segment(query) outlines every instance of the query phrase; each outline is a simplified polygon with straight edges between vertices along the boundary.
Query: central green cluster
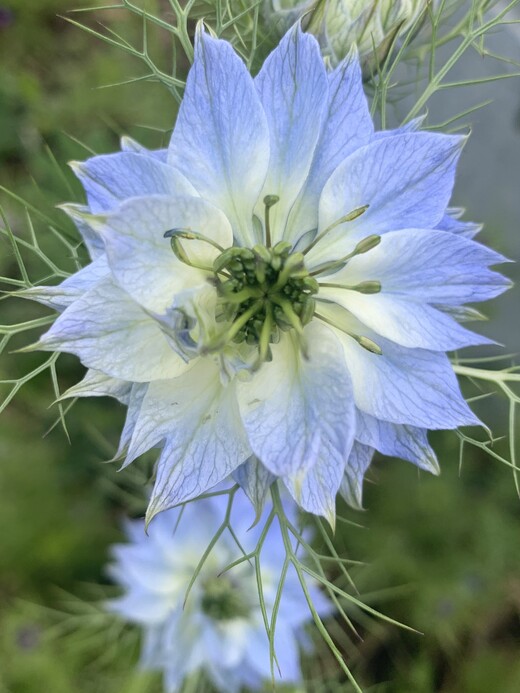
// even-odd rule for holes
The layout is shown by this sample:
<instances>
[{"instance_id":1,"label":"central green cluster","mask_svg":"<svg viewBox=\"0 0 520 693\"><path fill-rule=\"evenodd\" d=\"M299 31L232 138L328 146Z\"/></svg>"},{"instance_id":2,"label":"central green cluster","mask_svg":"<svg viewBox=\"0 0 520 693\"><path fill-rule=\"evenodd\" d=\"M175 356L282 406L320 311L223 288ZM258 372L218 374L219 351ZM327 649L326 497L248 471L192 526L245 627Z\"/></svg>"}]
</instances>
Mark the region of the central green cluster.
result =
<instances>
[{"instance_id":1,"label":"central green cluster","mask_svg":"<svg viewBox=\"0 0 520 693\"><path fill-rule=\"evenodd\" d=\"M223 621L247 617L250 610L243 597L231 581L222 576L210 579L204 584L201 602L201 610L209 617L214 620Z\"/></svg>"},{"instance_id":2,"label":"central green cluster","mask_svg":"<svg viewBox=\"0 0 520 693\"><path fill-rule=\"evenodd\" d=\"M296 329L299 333L312 318L315 308L314 295L318 292L319 284L309 273L304 264L304 255L299 252L291 252L291 243L282 241L270 248L257 244L253 249L238 247L227 249L218 256L213 265L220 299L217 320L233 323L227 336L237 343L245 342L252 345L260 345L261 351L265 351L270 343L279 341L279 330Z\"/></svg>"}]
</instances>

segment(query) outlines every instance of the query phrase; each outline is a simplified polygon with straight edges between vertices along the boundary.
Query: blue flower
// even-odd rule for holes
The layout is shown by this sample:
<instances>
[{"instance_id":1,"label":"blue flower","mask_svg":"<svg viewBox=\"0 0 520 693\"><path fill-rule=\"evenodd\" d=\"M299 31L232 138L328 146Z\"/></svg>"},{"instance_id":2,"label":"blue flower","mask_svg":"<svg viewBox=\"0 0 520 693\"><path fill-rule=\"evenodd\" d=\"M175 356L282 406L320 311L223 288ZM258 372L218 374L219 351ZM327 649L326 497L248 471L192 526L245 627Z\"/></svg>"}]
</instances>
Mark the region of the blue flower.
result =
<instances>
[{"instance_id":1,"label":"blue flower","mask_svg":"<svg viewBox=\"0 0 520 693\"><path fill-rule=\"evenodd\" d=\"M125 590L123 595L107 604L108 608L141 627L143 632L141 661L144 669L163 671L166 691L178 691L184 679L203 669L218 689L226 693L239 692L244 685L256 691L271 679L270 648L259 600L254 561L245 561L225 572L228 565L243 556L232 533L226 530L212 549L184 603L187 590L203 551L224 519L228 504L228 495L220 495L190 503L182 509L172 509L153 519L145 535L143 521L134 521L127 524L129 543L114 546L110 575ZM312 619L306 599L295 570L289 570L282 593L275 631L275 651L279 669L274 665L275 676L281 683L297 683L301 681L299 646L309 649L310 641L302 628ZM286 555L279 526L273 523L266 537L260 556L263 593L267 613L270 620ZM230 520L235 535L245 552L255 551L264 522L249 530L254 518L253 506L240 491L234 496ZM332 611L331 606L311 580L307 586L317 612L323 617Z\"/></svg>"},{"instance_id":2,"label":"blue flower","mask_svg":"<svg viewBox=\"0 0 520 693\"><path fill-rule=\"evenodd\" d=\"M112 395L129 405L119 453L127 452L126 465L153 446L162 447L148 516L197 496L232 475L260 507L271 483L278 478L303 509L334 521L336 493L360 506L363 477L375 450L405 459L436 474L438 463L426 437L427 429L450 429L479 423L463 398L446 352L489 341L460 324L477 314L465 304L487 300L503 292L509 282L489 267L506 259L472 239L479 227L460 221L458 212L448 207L464 137L419 131L419 120L395 131L375 132L363 90L359 63L351 56L327 73L316 40L296 27L285 36L254 80L230 45L198 30L194 62L168 151L150 152L125 139L122 153L97 157L72 165L85 188L89 205L64 208L76 221L92 256L92 263L59 286L34 288L27 294L62 311L37 347L75 353L90 370L71 396Z\"/></svg>"}]
</instances>

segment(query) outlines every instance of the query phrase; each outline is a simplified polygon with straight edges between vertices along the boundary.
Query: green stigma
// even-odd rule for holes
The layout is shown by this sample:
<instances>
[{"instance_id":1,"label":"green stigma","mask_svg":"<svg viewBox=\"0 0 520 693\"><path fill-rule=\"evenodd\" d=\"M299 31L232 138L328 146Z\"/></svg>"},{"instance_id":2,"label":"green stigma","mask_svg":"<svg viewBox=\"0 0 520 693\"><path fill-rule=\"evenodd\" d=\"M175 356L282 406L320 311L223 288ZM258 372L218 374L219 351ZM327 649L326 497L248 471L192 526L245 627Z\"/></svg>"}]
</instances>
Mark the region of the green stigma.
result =
<instances>
[{"instance_id":1,"label":"green stigma","mask_svg":"<svg viewBox=\"0 0 520 693\"><path fill-rule=\"evenodd\" d=\"M207 581L203 587L203 593L201 601L201 608L202 612L212 619L218 621L224 621L239 618L245 618L249 613L249 607L245 603L241 594L229 579L222 577L216 577Z\"/></svg>"},{"instance_id":2,"label":"green stigma","mask_svg":"<svg viewBox=\"0 0 520 693\"><path fill-rule=\"evenodd\" d=\"M279 342L280 332L295 329L300 335L305 325L311 321L315 310L315 296L320 288L317 280L311 277L304 263L304 255L299 252L291 252L291 244L282 240L272 248L257 244L252 249L237 247L227 249L216 258L213 267L219 299L217 320L232 323L226 335L228 341L258 346L262 362L269 357L269 344Z\"/></svg>"}]
</instances>

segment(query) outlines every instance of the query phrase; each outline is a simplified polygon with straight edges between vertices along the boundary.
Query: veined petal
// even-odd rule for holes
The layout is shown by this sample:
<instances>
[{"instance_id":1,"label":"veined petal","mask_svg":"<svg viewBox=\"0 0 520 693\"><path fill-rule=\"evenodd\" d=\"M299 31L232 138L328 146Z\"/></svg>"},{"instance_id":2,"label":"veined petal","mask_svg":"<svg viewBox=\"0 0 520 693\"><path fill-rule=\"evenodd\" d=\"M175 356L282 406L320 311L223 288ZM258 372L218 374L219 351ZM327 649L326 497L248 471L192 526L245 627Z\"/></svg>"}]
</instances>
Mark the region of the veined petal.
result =
<instances>
[{"instance_id":1,"label":"veined petal","mask_svg":"<svg viewBox=\"0 0 520 693\"><path fill-rule=\"evenodd\" d=\"M95 260L104 253L104 243L98 232L89 225L85 220L85 216L89 214L90 210L86 205L82 205L69 203L58 206L74 223L85 245L92 260Z\"/></svg>"},{"instance_id":2,"label":"veined petal","mask_svg":"<svg viewBox=\"0 0 520 693\"><path fill-rule=\"evenodd\" d=\"M361 443L356 440L354 444L346 465L344 474L340 488L340 493L346 502L352 507L359 510L363 509L362 502L363 483L365 474L372 461L374 452L374 448Z\"/></svg>"},{"instance_id":3,"label":"veined petal","mask_svg":"<svg viewBox=\"0 0 520 693\"><path fill-rule=\"evenodd\" d=\"M113 459L120 459L128 450L141 409L144 398L148 390L149 383L133 383L129 393L127 408L127 413L122 433L120 439L118 449Z\"/></svg>"},{"instance_id":4,"label":"veined petal","mask_svg":"<svg viewBox=\"0 0 520 693\"><path fill-rule=\"evenodd\" d=\"M479 421L470 410L461 393L449 359L442 353L418 349L405 349L379 337L377 342L383 351L382 355L370 353L346 336L343 341L346 358L352 378L356 405L363 411L383 420L433 429L449 429L467 425L480 425Z\"/></svg>"},{"instance_id":5,"label":"veined petal","mask_svg":"<svg viewBox=\"0 0 520 693\"><path fill-rule=\"evenodd\" d=\"M239 484L255 508L257 517L260 518L271 484L275 481L276 477L267 470L259 461L256 457L252 456L235 470L232 475L234 480Z\"/></svg>"},{"instance_id":6,"label":"veined petal","mask_svg":"<svg viewBox=\"0 0 520 693\"><path fill-rule=\"evenodd\" d=\"M273 474L286 477L290 475L292 492L299 497L303 489L306 477L314 466L318 464L318 474L332 478L336 469L340 469L337 485L339 486L342 470L354 437L354 417L350 380L344 362L340 344L329 329L313 321L305 330L309 351L308 360L303 360L299 352L299 347L290 334L285 335L280 344L273 347L273 361L263 365L260 373L250 382L240 384L238 390L241 413L253 451L260 460ZM337 490L331 483L330 493L334 494Z\"/></svg>"},{"instance_id":7,"label":"veined petal","mask_svg":"<svg viewBox=\"0 0 520 693\"><path fill-rule=\"evenodd\" d=\"M132 152L158 159L160 162L167 163L168 149L149 150L134 139L127 136L123 136L120 142L122 151Z\"/></svg>"},{"instance_id":8,"label":"veined petal","mask_svg":"<svg viewBox=\"0 0 520 693\"><path fill-rule=\"evenodd\" d=\"M489 265L507 262L506 258L485 246L457 235L437 230L408 229L383 235L379 245L364 255L357 255L349 261L346 267L329 280L353 285L371 278L381 282L383 293L405 296L432 304L458 304L487 300L501 294L510 284L509 280L497 273L488 269Z\"/></svg>"},{"instance_id":9,"label":"veined petal","mask_svg":"<svg viewBox=\"0 0 520 693\"><path fill-rule=\"evenodd\" d=\"M37 346L43 350L52 351L64 351L76 354L85 366L98 370L115 378L137 382L144 382L166 377L174 377L186 370L186 365L170 348L158 325L126 293L107 278L86 293L62 313L47 333L43 335Z\"/></svg>"},{"instance_id":10,"label":"veined petal","mask_svg":"<svg viewBox=\"0 0 520 693\"><path fill-rule=\"evenodd\" d=\"M36 301L61 312L102 280L108 276L109 270L106 255L104 254L99 256L94 261L66 279L60 284L56 286L35 286L21 291L17 293L17 297L27 298Z\"/></svg>"},{"instance_id":11,"label":"veined petal","mask_svg":"<svg viewBox=\"0 0 520 693\"><path fill-rule=\"evenodd\" d=\"M465 210L461 208L448 208L445 214L436 228L440 230L448 231L452 233L458 234L466 238L473 239L482 229L482 225L477 223L464 221L460 219Z\"/></svg>"},{"instance_id":12,"label":"veined petal","mask_svg":"<svg viewBox=\"0 0 520 693\"><path fill-rule=\"evenodd\" d=\"M208 359L200 359L189 371L174 381L152 383L145 398L129 449L129 459L134 457L165 437L164 447L158 462L156 480L147 513L148 520L161 511L198 496L222 481L250 456L251 452L240 418L234 383L224 387L221 383L219 366Z\"/></svg>"},{"instance_id":13,"label":"veined petal","mask_svg":"<svg viewBox=\"0 0 520 693\"><path fill-rule=\"evenodd\" d=\"M194 64L188 76L185 93L169 148L168 161L186 176L204 198L222 209L232 224L234 234L240 244L253 244L258 242L252 227L252 213L265 179L269 157L269 134L266 119L251 77L246 67L228 42L215 39L198 29L196 39Z\"/></svg>"},{"instance_id":14,"label":"veined petal","mask_svg":"<svg viewBox=\"0 0 520 693\"><path fill-rule=\"evenodd\" d=\"M451 363L445 354L422 349L407 349L377 335L357 321L341 307L323 303L319 308L319 313L336 325L334 329L342 344L347 365L352 380L355 404L362 411L385 421L432 429L450 429L465 425L481 425L462 396ZM382 350L381 354L373 353L361 346L343 331L371 338Z\"/></svg>"},{"instance_id":15,"label":"veined petal","mask_svg":"<svg viewBox=\"0 0 520 693\"><path fill-rule=\"evenodd\" d=\"M232 246L233 239L231 227L224 214L210 203L199 197L175 197L151 196L129 200L101 219L101 232L105 241L108 259L114 277L127 293L148 310L161 314L171 305L176 293L204 283L208 273L184 264L175 255L171 248L171 240L164 237L165 232L172 229L181 228L201 233L225 248ZM197 240L181 241L189 256L210 269L219 251L209 243Z\"/></svg>"},{"instance_id":16,"label":"veined petal","mask_svg":"<svg viewBox=\"0 0 520 693\"><path fill-rule=\"evenodd\" d=\"M362 443L373 448L386 455L403 459L413 463L420 468L437 475L440 471L436 455L427 441L427 430L411 426L394 424L380 420L358 410L356 418L357 422L357 430L356 437Z\"/></svg>"},{"instance_id":17,"label":"veined petal","mask_svg":"<svg viewBox=\"0 0 520 693\"><path fill-rule=\"evenodd\" d=\"M341 289L325 288L320 291L320 298L332 300L350 312L375 333L405 347L431 349L437 351L448 351L479 344L493 344L494 342L461 326L449 315L425 303L407 296L383 292L376 294L366 294L356 291Z\"/></svg>"},{"instance_id":18,"label":"veined petal","mask_svg":"<svg viewBox=\"0 0 520 693\"><path fill-rule=\"evenodd\" d=\"M106 396L113 397L128 405L132 384L126 381L113 378L93 369L89 369L82 380L78 383L70 388L62 395L61 399L67 398L84 397L95 397Z\"/></svg>"},{"instance_id":19,"label":"veined petal","mask_svg":"<svg viewBox=\"0 0 520 693\"><path fill-rule=\"evenodd\" d=\"M277 47L266 60L255 81L267 119L270 135L270 156L269 167L262 195L276 195L281 199L271 210L271 228L273 244L283 238L289 212L304 184L310 168L326 111L328 98L328 80L317 41L310 35L302 32L300 26L296 25L285 36Z\"/></svg>"},{"instance_id":20,"label":"veined petal","mask_svg":"<svg viewBox=\"0 0 520 693\"><path fill-rule=\"evenodd\" d=\"M352 52L339 66L328 75L329 91L328 103L321 134L314 153L314 158L306 182L291 211L285 235L286 240L294 241L307 231L318 227L318 204L324 184L340 163L355 150L369 143L374 135L374 128L367 101L362 85L361 70L356 53Z\"/></svg>"},{"instance_id":21,"label":"veined petal","mask_svg":"<svg viewBox=\"0 0 520 693\"><path fill-rule=\"evenodd\" d=\"M96 156L83 162L71 162L71 166L85 189L90 211L96 213L112 209L122 201L134 197L142 197L146 195L197 195L196 190L182 173L156 158L132 152L126 151L113 154Z\"/></svg>"},{"instance_id":22,"label":"veined petal","mask_svg":"<svg viewBox=\"0 0 520 693\"><path fill-rule=\"evenodd\" d=\"M393 136L377 140L357 150L338 167L325 184L319 206L319 231L324 230L355 209L368 205L368 210L355 220L341 224L334 228L308 255L309 266L342 257L352 250L357 242L368 235L379 234L406 227L429 228L435 227L442 219L450 198L454 182L455 169L465 138L454 136L421 132Z\"/></svg>"}]
</instances>

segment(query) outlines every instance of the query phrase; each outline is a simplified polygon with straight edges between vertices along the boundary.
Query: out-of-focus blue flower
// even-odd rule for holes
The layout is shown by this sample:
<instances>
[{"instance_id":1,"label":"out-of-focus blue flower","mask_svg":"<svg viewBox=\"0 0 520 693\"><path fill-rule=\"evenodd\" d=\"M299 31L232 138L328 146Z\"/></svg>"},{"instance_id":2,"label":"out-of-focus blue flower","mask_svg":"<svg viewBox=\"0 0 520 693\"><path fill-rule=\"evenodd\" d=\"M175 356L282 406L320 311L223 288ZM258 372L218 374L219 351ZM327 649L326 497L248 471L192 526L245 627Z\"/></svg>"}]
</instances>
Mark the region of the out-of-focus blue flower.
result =
<instances>
[{"instance_id":1,"label":"out-of-focus blue flower","mask_svg":"<svg viewBox=\"0 0 520 693\"><path fill-rule=\"evenodd\" d=\"M120 451L127 453L126 465L154 445L162 448L148 516L201 494L232 474L258 506L277 477L304 509L333 521L338 490L352 505L360 505L363 476L375 450L408 460L424 469L437 473L437 459L427 440L426 429L449 429L479 423L462 397L446 351L489 341L460 324L478 314L464 305L500 295L509 282L488 267L505 259L472 239L479 227L460 221L448 206L464 137L417 131L418 120L394 131L375 132L363 90L359 62L351 55L328 73L315 38L295 27L283 38L254 80L230 45L198 30L194 63L168 151L148 152L131 140L124 140L122 153L100 156L72 165L86 190L88 206L67 206L91 253L93 262L57 287L36 287L25 294L61 310L61 315L35 347L76 353L89 369L85 380L68 393L75 396L112 395L129 405Z\"/></svg>"},{"instance_id":2,"label":"out-of-focus blue flower","mask_svg":"<svg viewBox=\"0 0 520 693\"><path fill-rule=\"evenodd\" d=\"M229 497L225 494L187 504L183 509L172 509L154 518L145 534L143 521L128 522L127 531L130 542L113 547L114 562L110 568L111 575L124 589L124 595L108 603L108 608L143 629L142 664L144 668L163 671L166 690L177 691L185 677L203 669L219 690L228 693L238 692L245 686L256 690L271 679L270 649L260 605L254 565L248 560L222 573L228 565L243 555L231 533L226 530L214 547L201 570L185 603L186 591L202 555L225 516ZM278 666L274 666L275 676L281 683L298 683L301 679L299 647L309 648L310 642L304 631L305 624L312 620L307 602L295 570L288 571L282 594L275 632L275 649ZM267 614L271 616L286 554L278 524L274 523L269 531L260 558L263 592ZM251 503L239 491L232 500L231 525L243 549L248 553L256 548L263 523L249 530L255 518ZM316 586L309 582L310 596L319 614L323 616L331 611L331 606Z\"/></svg>"}]
</instances>

